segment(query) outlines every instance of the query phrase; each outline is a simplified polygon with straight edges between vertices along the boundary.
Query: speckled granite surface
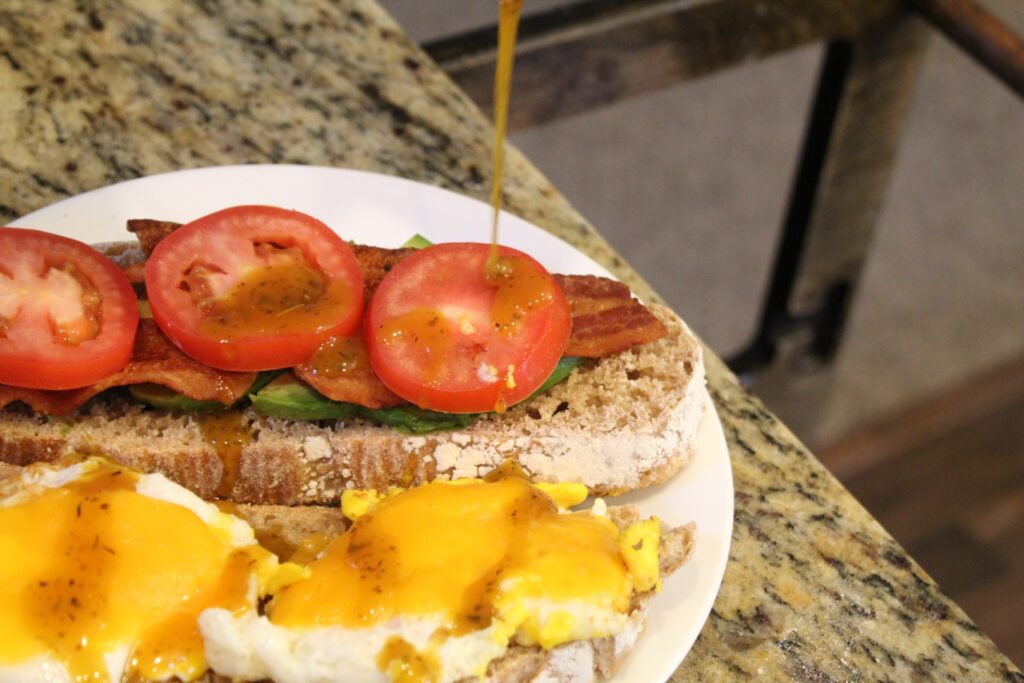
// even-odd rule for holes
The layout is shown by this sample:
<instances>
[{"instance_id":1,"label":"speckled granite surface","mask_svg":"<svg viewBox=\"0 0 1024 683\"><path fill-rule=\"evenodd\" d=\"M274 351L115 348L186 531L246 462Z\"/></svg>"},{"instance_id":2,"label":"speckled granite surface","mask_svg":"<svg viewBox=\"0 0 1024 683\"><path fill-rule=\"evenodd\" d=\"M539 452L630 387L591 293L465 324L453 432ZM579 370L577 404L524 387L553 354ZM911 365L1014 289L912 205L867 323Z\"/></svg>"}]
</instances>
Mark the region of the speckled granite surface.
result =
<instances>
[{"instance_id":1,"label":"speckled granite surface","mask_svg":"<svg viewBox=\"0 0 1024 683\"><path fill-rule=\"evenodd\" d=\"M490 127L473 105L406 39L399 28L370 0L287 3L229 0L46 3L6 0L0 7L0 220L9 220L63 198L124 179L183 168L236 163L300 163L357 168L408 177L486 199ZM709 354L709 385L728 437L736 488L736 519L730 562L712 615L674 680L728 680L869 681L888 680L1023 681L1024 677L799 443ZM506 208L560 236L602 262L649 299L655 295L529 163L512 152Z\"/></svg>"}]
</instances>

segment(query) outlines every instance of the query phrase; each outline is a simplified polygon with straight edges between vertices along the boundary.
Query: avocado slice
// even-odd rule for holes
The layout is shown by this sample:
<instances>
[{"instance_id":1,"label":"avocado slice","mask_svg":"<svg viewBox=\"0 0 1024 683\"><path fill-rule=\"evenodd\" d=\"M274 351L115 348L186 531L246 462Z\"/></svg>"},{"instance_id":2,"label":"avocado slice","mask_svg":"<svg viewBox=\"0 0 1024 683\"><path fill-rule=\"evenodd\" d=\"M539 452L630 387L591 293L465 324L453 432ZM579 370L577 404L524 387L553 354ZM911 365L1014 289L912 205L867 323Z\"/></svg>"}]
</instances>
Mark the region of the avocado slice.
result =
<instances>
[{"instance_id":1,"label":"avocado slice","mask_svg":"<svg viewBox=\"0 0 1024 683\"><path fill-rule=\"evenodd\" d=\"M200 412L229 408L218 401L205 401L193 399L162 385L151 383L144 383L128 386L129 393L137 400L152 407L187 412ZM245 393L249 394L257 392L263 387L284 371L280 370L259 372L253 383Z\"/></svg>"},{"instance_id":2,"label":"avocado slice","mask_svg":"<svg viewBox=\"0 0 1024 683\"><path fill-rule=\"evenodd\" d=\"M276 378L265 386L249 396L253 407L258 412L273 417L297 420L319 420L338 419L351 416L356 412L358 406L348 403L333 401L320 394L290 373L285 373Z\"/></svg>"}]
</instances>

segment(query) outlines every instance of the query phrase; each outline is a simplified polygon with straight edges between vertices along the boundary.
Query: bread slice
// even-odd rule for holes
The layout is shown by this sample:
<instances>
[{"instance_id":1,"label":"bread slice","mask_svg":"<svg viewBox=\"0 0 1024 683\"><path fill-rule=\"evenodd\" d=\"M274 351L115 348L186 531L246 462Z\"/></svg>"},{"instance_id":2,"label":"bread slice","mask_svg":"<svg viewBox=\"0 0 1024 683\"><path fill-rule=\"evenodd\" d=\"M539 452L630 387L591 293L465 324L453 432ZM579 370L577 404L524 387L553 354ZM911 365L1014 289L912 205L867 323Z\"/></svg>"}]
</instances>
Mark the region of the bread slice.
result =
<instances>
[{"instance_id":1,"label":"bread slice","mask_svg":"<svg viewBox=\"0 0 1024 683\"><path fill-rule=\"evenodd\" d=\"M670 309L655 305L650 308L668 327L669 335L580 368L546 394L510 408L504 415L488 414L467 428L414 436L356 419L328 422L298 422L265 417L249 409L241 416L250 433L231 481L221 484L227 468L195 416L146 408L127 399L100 397L68 417L48 418L16 405L0 411L0 462L18 465L54 461L69 454L100 455L145 472L158 471L207 499L216 495L242 503L301 505L336 503L345 488L385 488L391 485L410 486L437 478L479 477L514 459L535 481L584 483L596 495L615 494L666 481L690 460L703 410L704 370L700 345L685 325Z\"/></svg>"}]
</instances>

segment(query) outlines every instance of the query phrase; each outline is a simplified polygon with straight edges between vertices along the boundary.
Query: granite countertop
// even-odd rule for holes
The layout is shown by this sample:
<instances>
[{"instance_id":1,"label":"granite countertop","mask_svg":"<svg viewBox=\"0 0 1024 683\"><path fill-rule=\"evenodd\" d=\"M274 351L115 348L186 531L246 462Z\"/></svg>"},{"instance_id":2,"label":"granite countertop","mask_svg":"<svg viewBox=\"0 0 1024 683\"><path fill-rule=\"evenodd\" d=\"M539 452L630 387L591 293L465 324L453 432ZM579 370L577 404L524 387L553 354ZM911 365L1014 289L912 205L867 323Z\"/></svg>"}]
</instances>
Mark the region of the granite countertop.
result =
<instances>
[{"instance_id":1,"label":"granite countertop","mask_svg":"<svg viewBox=\"0 0 1024 683\"><path fill-rule=\"evenodd\" d=\"M238 163L297 163L363 169L410 178L487 199L491 128L479 111L371 0L314 0L292 4L243 0L42 2L7 0L0 11L0 220L7 221L68 196L130 178L179 169ZM1024 680L1024 676L771 413L743 388L713 353L708 352L708 384L727 436L735 483L735 525L729 562L720 594L695 646L672 680L794 679L799 681L952 680ZM628 282L641 297L658 297L525 158L511 150L505 207L580 248Z\"/></svg>"}]
</instances>

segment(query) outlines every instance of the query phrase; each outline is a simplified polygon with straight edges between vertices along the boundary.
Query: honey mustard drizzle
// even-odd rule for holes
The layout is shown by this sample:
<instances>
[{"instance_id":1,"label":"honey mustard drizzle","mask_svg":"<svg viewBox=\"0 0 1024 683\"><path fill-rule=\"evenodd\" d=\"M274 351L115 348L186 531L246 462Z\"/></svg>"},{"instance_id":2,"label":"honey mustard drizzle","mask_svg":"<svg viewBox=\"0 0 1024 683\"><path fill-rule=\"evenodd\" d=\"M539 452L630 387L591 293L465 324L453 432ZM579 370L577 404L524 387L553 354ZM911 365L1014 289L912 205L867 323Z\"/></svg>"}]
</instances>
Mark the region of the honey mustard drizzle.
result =
<instances>
[{"instance_id":1,"label":"honey mustard drizzle","mask_svg":"<svg viewBox=\"0 0 1024 683\"><path fill-rule=\"evenodd\" d=\"M205 441L211 445L222 464L222 476L214 495L224 498L230 497L238 478L241 464L242 450L253 442L252 430L243 418L243 413L239 410L214 410L198 416L199 427Z\"/></svg>"},{"instance_id":2,"label":"honey mustard drizzle","mask_svg":"<svg viewBox=\"0 0 1024 683\"><path fill-rule=\"evenodd\" d=\"M491 250L485 271L490 275L498 268L498 231L505 160L505 141L507 125L507 115L510 96L515 44L522 4L522 0L499 0L498 55L494 85L494 144L492 154L492 182L491 199L492 213Z\"/></svg>"},{"instance_id":3,"label":"honey mustard drizzle","mask_svg":"<svg viewBox=\"0 0 1024 683\"><path fill-rule=\"evenodd\" d=\"M330 337L319 347L305 364L313 376L328 378L348 377L355 376L368 371L369 363L366 348L360 337Z\"/></svg>"}]
</instances>

